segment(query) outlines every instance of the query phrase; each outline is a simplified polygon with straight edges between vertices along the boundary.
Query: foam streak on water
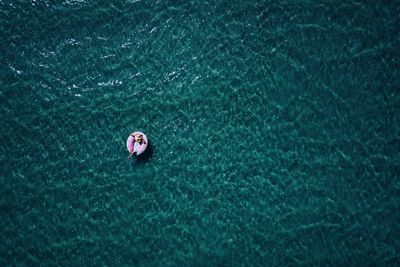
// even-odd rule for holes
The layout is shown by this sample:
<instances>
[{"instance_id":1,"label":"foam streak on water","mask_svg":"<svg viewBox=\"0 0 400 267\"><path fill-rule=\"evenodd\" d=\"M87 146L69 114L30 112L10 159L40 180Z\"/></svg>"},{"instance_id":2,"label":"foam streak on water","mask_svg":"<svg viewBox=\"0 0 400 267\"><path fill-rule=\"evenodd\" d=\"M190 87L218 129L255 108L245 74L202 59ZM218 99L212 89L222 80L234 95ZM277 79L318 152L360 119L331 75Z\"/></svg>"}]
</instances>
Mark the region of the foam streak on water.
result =
<instances>
[{"instance_id":1,"label":"foam streak on water","mask_svg":"<svg viewBox=\"0 0 400 267\"><path fill-rule=\"evenodd\" d=\"M332 3L313 1L145 1L4 1L0 1L0 238L0 266L7 266L227 266L399 266L400 124L399 22L400 6L397 1L377 1ZM141 164L126 160L125 140L131 131L142 130L150 139L154 153L149 161Z\"/></svg>"}]
</instances>

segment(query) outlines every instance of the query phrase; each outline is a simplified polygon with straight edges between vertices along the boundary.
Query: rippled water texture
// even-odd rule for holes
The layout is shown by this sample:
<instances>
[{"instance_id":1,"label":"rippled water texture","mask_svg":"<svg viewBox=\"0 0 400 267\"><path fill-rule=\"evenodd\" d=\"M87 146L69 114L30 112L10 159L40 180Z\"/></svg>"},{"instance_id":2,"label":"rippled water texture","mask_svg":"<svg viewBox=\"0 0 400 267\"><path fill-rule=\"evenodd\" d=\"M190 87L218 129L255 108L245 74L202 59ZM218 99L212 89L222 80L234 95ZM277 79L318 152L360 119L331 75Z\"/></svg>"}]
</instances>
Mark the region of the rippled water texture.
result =
<instances>
[{"instance_id":1,"label":"rippled water texture","mask_svg":"<svg viewBox=\"0 0 400 267\"><path fill-rule=\"evenodd\" d=\"M110 0L98 1L46 0L40 1L0 0L0 215L0 266L389 266L399 266L400 231L400 134L399 1L134 1ZM148 134L153 150L144 162L127 161L126 138L135 129Z\"/></svg>"}]
</instances>

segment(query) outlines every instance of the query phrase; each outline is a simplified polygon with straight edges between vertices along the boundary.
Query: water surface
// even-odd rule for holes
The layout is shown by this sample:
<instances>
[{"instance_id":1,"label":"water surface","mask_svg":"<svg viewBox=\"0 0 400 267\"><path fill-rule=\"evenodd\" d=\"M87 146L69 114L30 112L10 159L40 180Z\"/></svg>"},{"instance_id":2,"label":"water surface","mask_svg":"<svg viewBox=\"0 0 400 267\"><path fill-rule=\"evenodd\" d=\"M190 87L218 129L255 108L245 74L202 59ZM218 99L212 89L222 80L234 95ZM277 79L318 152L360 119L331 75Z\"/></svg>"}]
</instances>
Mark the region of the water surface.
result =
<instances>
[{"instance_id":1,"label":"water surface","mask_svg":"<svg viewBox=\"0 0 400 267\"><path fill-rule=\"evenodd\" d=\"M338 1L334 3L322 1L77 1L0 1L0 215L0 262L2 266L359 266L399 266L400 126L399 20L400 6L399 1ZM152 144L153 153L148 162L138 163L128 160L125 142L129 133L136 130L146 132Z\"/></svg>"}]
</instances>

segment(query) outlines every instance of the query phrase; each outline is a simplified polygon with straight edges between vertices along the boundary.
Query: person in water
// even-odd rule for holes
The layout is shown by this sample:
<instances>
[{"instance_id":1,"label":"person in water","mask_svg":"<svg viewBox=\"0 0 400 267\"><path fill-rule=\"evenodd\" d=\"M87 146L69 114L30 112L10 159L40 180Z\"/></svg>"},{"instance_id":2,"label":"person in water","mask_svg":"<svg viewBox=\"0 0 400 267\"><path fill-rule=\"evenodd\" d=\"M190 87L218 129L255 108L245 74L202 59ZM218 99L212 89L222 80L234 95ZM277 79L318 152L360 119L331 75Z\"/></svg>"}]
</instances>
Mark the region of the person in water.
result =
<instances>
[{"instance_id":1,"label":"person in water","mask_svg":"<svg viewBox=\"0 0 400 267\"><path fill-rule=\"evenodd\" d=\"M134 155L136 153L137 155L137 152L142 144L146 144L146 141L144 139L142 134L134 133L136 134L133 134L129 135L133 137L132 143L133 141L134 145L134 148L131 153L128 159Z\"/></svg>"}]
</instances>

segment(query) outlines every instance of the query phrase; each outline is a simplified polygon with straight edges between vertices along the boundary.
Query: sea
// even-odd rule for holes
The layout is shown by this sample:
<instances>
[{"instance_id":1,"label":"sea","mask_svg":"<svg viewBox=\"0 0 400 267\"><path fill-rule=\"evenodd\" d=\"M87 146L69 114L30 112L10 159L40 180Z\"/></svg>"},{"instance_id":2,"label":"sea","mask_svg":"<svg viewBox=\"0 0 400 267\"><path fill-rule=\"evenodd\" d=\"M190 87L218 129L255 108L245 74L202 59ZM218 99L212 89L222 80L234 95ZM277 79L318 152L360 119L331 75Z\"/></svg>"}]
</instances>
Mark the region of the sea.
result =
<instances>
[{"instance_id":1,"label":"sea","mask_svg":"<svg viewBox=\"0 0 400 267\"><path fill-rule=\"evenodd\" d=\"M250 0L147 0L0 0L0 266L362 266L400 266L400 1ZM127 159L126 139L135 130L145 133L149 141L146 153L140 157Z\"/></svg>"}]
</instances>

